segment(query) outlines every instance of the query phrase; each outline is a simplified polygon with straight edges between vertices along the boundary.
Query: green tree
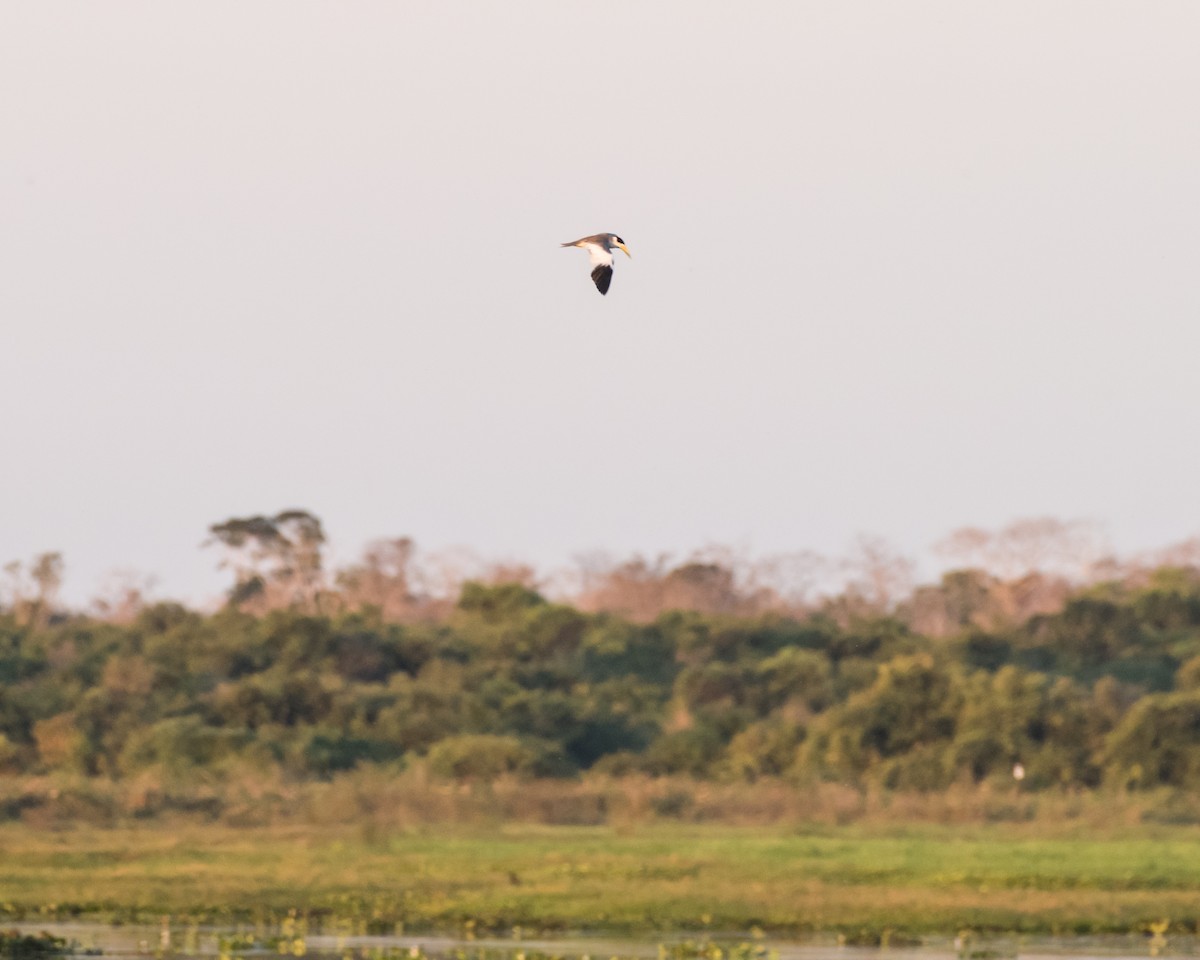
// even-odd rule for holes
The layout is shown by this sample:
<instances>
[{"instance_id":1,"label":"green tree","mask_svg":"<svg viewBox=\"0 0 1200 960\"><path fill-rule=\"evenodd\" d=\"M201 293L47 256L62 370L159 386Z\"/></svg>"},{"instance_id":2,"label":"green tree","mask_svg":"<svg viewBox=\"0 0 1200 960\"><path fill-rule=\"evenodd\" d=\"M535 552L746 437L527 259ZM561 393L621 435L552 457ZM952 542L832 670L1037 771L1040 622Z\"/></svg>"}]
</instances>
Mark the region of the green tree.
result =
<instances>
[{"instance_id":1,"label":"green tree","mask_svg":"<svg viewBox=\"0 0 1200 960\"><path fill-rule=\"evenodd\" d=\"M1103 754L1105 780L1112 785L1130 788L1169 786L1193 789L1200 787L1200 692L1190 690L1177 693L1148 695L1137 701L1109 736Z\"/></svg>"},{"instance_id":2,"label":"green tree","mask_svg":"<svg viewBox=\"0 0 1200 960\"><path fill-rule=\"evenodd\" d=\"M828 710L815 721L801 754L798 773L860 779L876 768L888 771L889 786L912 786L930 789L947 784L951 771L930 768L940 762L941 751L953 740L962 703L962 684L959 670L938 662L928 653L899 656L882 665L871 687L852 695L846 703ZM914 768L911 777L902 769L906 763Z\"/></svg>"}]
</instances>

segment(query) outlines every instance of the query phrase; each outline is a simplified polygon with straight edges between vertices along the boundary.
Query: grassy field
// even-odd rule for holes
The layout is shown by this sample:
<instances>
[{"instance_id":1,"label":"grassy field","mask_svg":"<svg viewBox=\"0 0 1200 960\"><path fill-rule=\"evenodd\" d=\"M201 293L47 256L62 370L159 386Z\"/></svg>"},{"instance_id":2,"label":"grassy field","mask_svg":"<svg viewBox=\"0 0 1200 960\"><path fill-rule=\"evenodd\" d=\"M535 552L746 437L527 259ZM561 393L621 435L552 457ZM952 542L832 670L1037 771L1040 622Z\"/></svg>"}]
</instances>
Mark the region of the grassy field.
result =
<instances>
[{"instance_id":1,"label":"grassy field","mask_svg":"<svg viewBox=\"0 0 1200 960\"><path fill-rule=\"evenodd\" d=\"M667 824L614 827L545 826L443 827L381 833L344 826L297 825L238 828L218 824L37 830L12 822L0 827L0 919L82 916L103 920L157 919L163 915L212 921L267 921L298 911L314 928L339 925L365 932L436 930L454 932L587 930L626 933L687 930L746 931L756 926L781 935L839 931L869 941L885 933L948 935L964 928L1058 934L1143 931L1152 922L1169 918L1173 931L1195 930L1200 917L1200 827L1147 826L1099 836L1049 835L1047 829L1009 825L797 828Z\"/></svg>"}]
</instances>

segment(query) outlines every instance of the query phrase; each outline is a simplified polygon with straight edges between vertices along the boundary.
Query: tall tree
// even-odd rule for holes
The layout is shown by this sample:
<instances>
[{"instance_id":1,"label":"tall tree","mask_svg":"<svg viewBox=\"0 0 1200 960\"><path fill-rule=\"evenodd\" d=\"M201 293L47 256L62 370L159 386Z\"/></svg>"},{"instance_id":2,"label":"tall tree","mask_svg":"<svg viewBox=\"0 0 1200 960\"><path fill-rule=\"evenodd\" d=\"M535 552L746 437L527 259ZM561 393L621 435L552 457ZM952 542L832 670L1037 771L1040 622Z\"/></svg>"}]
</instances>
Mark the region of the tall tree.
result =
<instances>
[{"instance_id":1,"label":"tall tree","mask_svg":"<svg viewBox=\"0 0 1200 960\"><path fill-rule=\"evenodd\" d=\"M210 537L204 545L221 544L227 553L218 566L234 570L235 582L229 593L229 602L236 606L257 599L262 606L269 607L278 604L312 610L318 608L324 575L321 551L326 539L319 518L305 510L289 509L272 516L259 515L232 518L209 527Z\"/></svg>"},{"instance_id":2,"label":"tall tree","mask_svg":"<svg viewBox=\"0 0 1200 960\"><path fill-rule=\"evenodd\" d=\"M63 578L64 562L61 553L52 551L36 555L27 570L21 562L15 561L5 565L4 570L8 580L7 589L13 614L19 623L37 628L45 627L57 607Z\"/></svg>"}]
</instances>

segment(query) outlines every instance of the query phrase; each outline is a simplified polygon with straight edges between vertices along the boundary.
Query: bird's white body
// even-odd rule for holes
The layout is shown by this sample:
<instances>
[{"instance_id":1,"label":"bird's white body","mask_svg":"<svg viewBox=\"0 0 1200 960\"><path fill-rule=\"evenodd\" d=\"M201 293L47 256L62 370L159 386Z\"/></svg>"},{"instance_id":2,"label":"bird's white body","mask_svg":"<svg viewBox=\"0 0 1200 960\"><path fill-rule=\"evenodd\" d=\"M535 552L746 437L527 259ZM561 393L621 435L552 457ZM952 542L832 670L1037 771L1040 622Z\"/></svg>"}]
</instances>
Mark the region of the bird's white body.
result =
<instances>
[{"instance_id":1,"label":"bird's white body","mask_svg":"<svg viewBox=\"0 0 1200 960\"><path fill-rule=\"evenodd\" d=\"M594 266L611 266L614 261L612 253L607 249L594 242L584 242L579 245L588 252L591 264Z\"/></svg>"}]
</instances>

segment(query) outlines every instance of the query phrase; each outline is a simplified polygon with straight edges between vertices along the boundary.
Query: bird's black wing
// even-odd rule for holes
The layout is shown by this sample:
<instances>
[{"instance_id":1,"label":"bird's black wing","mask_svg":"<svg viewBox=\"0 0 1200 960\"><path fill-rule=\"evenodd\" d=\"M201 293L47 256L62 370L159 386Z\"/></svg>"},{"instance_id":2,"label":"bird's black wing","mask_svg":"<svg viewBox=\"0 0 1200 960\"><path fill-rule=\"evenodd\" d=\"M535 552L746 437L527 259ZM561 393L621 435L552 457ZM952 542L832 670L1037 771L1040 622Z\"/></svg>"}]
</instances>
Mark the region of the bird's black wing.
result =
<instances>
[{"instance_id":1,"label":"bird's black wing","mask_svg":"<svg viewBox=\"0 0 1200 960\"><path fill-rule=\"evenodd\" d=\"M610 285L613 272L612 266L602 264L595 267L591 272L591 276L597 288L602 295L607 293Z\"/></svg>"}]
</instances>

